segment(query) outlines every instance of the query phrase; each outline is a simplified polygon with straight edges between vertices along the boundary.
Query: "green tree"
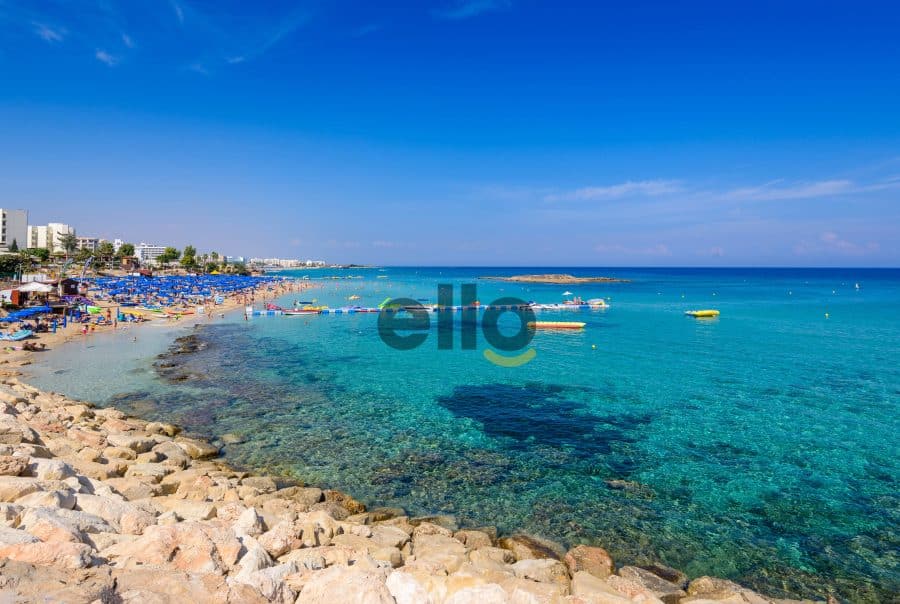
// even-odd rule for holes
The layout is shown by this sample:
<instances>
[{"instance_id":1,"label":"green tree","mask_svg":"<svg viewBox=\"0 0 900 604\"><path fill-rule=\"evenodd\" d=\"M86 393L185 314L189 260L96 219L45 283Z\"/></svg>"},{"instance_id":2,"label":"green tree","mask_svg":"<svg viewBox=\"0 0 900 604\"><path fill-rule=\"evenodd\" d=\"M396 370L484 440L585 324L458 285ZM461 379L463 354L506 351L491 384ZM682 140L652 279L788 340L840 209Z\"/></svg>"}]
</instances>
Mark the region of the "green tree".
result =
<instances>
[{"instance_id":1,"label":"green tree","mask_svg":"<svg viewBox=\"0 0 900 604\"><path fill-rule=\"evenodd\" d=\"M217 251L213 251L210 253L210 257L212 261L217 263L219 259L219 255Z\"/></svg>"},{"instance_id":2,"label":"green tree","mask_svg":"<svg viewBox=\"0 0 900 604\"><path fill-rule=\"evenodd\" d=\"M17 240L14 238L11 243L9 247L9 251L15 253L19 252L19 247L17 243Z\"/></svg>"},{"instance_id":3,"label":"green tree","mask_svg":"<svg viewBox=\"0 0 900 604\"><path fill-rule=\"evenodd\" d=\"M113 257L115 253L115 249L113 243L108 241L104 241L99 244L97 250L97 254L102 258L107 260Z\"/></svg>"},{"instance_id":4,"label":"green tree","mask_svg":"<svg viewBox=\"0 0 900 604\"><path fill-rule=\"evenodd\" d=\"M75 261L81 263L85 262L94 255L93 251L87 248L84 248L77 250L74 256Z\"/></svg>"},{"instance_id":5,"label":"green tree","mask_svg":"<svg viewBox=\"0 0 900 604\"><path fill-rule=\"evenodd\" d=\"M32 256L37 258L41 262L47 262L50 258L50 251L46 248L33 248L27 250L27 253Z\"/></svg>"},{"instance_id":6,"label":"green tree","mask_svg":"<svg viewBox=\"0 0 900 604\"><path fill-rule=\"evenodd\" d=\"M118 250L117 255L120 258L133 257L135 253L135 248L134 244L130 243L123 243Z\"/></svg>"},{"instance_id":7,"label":"green tree","mask_svg":"<svg viewBox=\"0 0 900 604\"><path fill-rule=\"evenodd\" d=\"M182 267L189 270L196 266L196 248L188 244L184 249L182 253L181 263Z\"/></svg>"},{"instance_id":8,"label":"green tree","mask_svg":"<svg viewBox=\"0 0 900 604\"><path fill-rule=\"evenodd\" d=\"M20 257L16 254L2 254L0 257L0 276L6 277L13 276L20 270Z\"/></svg>"},{"instance_id":9,"label":"green tree","mask_svg":"<svg viewBox=\"0 0 900 604\"><path fill-rule=\"evenodd\" d=\"M66 260L68 260L69 255L76 251L78 247L78 243L76 235L72 233L57 234L57 241L64 251Z\"/></svg>"},{"instance_id":10,"label":"green tree","mask_svg":"<svg viewBox=\"0 0 900 604\"><path fill-rule=\"evenodd\" d=\"M171 247L166 247L163 253L157 258L157 262L161 264L167 264L174 261L178 260L182 253L177 248Z\"/></svg>"},{"instance_id":11,"label":"green tree","mask_svg":"<svg viewBox=\"0 0 900 604\"><path fill-rule=\"evenodd\" d=\"M208 273L212 273L212 272L217 270L219 266L218 265L217 263L213 262L207 262L205 266L205 272Z\"/></svg>"}]
</instances>

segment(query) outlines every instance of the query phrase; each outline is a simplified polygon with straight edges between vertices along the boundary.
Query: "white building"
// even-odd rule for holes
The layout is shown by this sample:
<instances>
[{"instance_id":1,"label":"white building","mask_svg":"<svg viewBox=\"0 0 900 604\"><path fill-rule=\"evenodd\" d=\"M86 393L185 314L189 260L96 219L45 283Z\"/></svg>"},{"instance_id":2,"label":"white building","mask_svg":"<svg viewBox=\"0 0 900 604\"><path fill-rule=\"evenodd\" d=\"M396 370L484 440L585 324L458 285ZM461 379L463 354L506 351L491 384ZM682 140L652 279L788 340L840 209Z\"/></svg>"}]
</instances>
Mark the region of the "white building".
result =
<instances>
[{"instance_id":1,"label":"white building","mask_svg":"<svg viewBox=\"0 0 900 604\"><path fill-rule=\"evenodd\" d=\"M151 263L155 264L158 257L162 255L165 251L165 246L160 246L141 242L139 245L135 246L135 257L142 263Z\"/></svg>"},{"instance_id":2,"label":"white building","mask_svg":"<svg viewBox=\"0 0 900 604\"><path fill-rule=\"evenodd\" d=\"M0 222L2 222L2 228L0 228L0 251L8 251L14 241L17 247L24 249L27 247L27 211L20 209L4 209L0 208Z\"/></svg>"},{"instance_id":3,"label":"white building","mask_svg":"<svg viewBox=\"0 0 900 604\"><path fill-rule=\"evenodd\" d=\"M61 223L49 223L45 226L41 225L40 226L30 225L27 228L27 248L46 248L52 253L66 253L60 241L61 237L69 234L76 235L75 229L69 225Z\"/></svg>"},{"instance_id":4,"label":"white building","mask_svg":"<svg viewBox=\"0 0 900 604\"><path fill-rule=\"evenodd\" d=\"M125 242L121 239L116 238L118 239L114 239L113 244L115 252L118 253L118 252L121 247Z\"/></svg>"},{"instance_id":5,"label":"white building","mask_svg":"<svg viewBox=\"0 0 900 604\"><path fill-rule=\"evenodd\" d=\"M78 249L80 250L87 249L93 252L96 252L101 242L105 241L101 238L93 237L78 237L77 239Z\"/></svg>"}]
</instances>

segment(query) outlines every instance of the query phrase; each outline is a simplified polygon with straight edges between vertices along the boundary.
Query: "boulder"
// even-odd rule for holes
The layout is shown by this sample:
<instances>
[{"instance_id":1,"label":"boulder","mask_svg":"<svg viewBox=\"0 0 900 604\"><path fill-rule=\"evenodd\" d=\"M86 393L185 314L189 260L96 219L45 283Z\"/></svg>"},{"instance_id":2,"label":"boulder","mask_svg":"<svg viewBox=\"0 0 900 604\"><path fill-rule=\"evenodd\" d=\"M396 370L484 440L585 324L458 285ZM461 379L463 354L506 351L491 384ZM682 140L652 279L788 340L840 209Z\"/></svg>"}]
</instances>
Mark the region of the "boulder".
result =
<instances>
[{"instance_id":1,"label":"boulder","mask_svg":"<svg viewBox=\"0 0 900 604\"><path fill-rule=\"evenodd\" d=\"M94 602L113 602L117 601L109 568L92 568L81 570L70 570L45 566L39 566L11 560L0 560L0 576L2 580L0 591L0 600L7 602L55 602L68 604Z\"/></svg>"},{"instance_id":2,"label":"boulder","mask_svg":"<svg viewBox=\"0 0 900 604\"><path fill-rule=\"evenodd\" d=\"M463 543L469 550L485 547L491 547L493 543L489 535L481 531L473 530L461 530L453 534L453 537Z\"/></svg>"},{"instance_id":3,"label":"boulder","mask_svg":"<svg viewBox=\"0 0 900 604\"><path fill-rule=\"evenodd\" d=\"M611 587L602 579L586 571L578 571L574 573L571 583L571 595L582 598L588 602L599 604L632 604L632 600Z\"/></svg>"},{"instance_id":4,"label":"boulder","mask_svg":"<svg viewBox=\"0 0 900 604\"><path fill-rule=\"evenodd\" d=\"M475 602L482 604L506 604L511 601L503 588L496 584L488 584L464 588L454 593L444 601L444 604L467 604Z\"/></svg>"},{"instance_id":5,"label":"boulder","mask_svg":"<svg viewBox=\"0 0 900 604\"><path fill-rule=\"evenodd\" d=\"M618 575L634 582L642 586L650 591L666 604L678 604L681 599L687 596L686 592L682 590L680 586L664 579L645 569L632 566L625 566L618 570Z\"/></svg>"},{"instance_id":6,"label":"boulder","mask_svg":"<svg viewBox=\"0 0 900 604\"><path fill-rule=\"evenodd\" d=\"M206 459L216 457L219 453L219 449L207 442L200 440L178 436L175 440L175 444L181 448L191 459Z\"/></svg>"},{"instance_id":7,"label":"boulder","mask_svg":"<svg viewBox=\"0 0 900 604\"><path fill-rule=\"evenodd\" d=\"M366 511L366 506L349 495L340 491L334 490L323 490L324 501L333 502L343 507L351 514L358 514Z\"/></svg>"},{"instance_id":8,"label":"boulder","mask_svg":"<svg viewBox=\"0 0 900 604\"><path fill-rule=\"evenodd\" d=\"M441 534L414 535L412 551L417 561L436 564L446 569L447 573L455 572L463 563L467 562L466 549L464 545L451 537Z\"/></svg>"},{"instance_id":9,"label":"boulder","mask_svg":"<svg viewBox=\"0 0 900 604\"><path fill-rule=\"evenodd\" d=\"M183 522L169 526L151 526L146 529L142 536L130 542L120 543L103 550L101 554L111 560L118 568L131 569L149 568L175 570L193 573L209 573L222 574L225 569L215 544L197 522Z\"/></svg>"},{"instance_id":10,"label":"boulder","mask_svg":"<svg viewBox=\"0 0 900 604\"><path fill-rule=\"evenodd\" d=\"M178 427L172 424L157 422L150 422L143 427L147 433L156 434L161 434L170 437L176 436L181 431Z\"/></svg>"},{"instance_id":11,"label":"boulder","mask_svg":"<svg viewBox=\"0 0 900 604\"><path fill-rule=\"evenodd\" d=\"M269 530L258 537L258 542L266 551L270 555L275 558L283 555L292 549L298 548L302 546L301 533L291 522L283 521L275 525Z\"/></svg>"},{"instance_id":12,"label":"boulder","mask_svg":"<svg viewBox=\"0 0 900 604\"><path fill-rule=\"evenodd\" d=\"M22 529L18 529L5 526L0 526L0 547L11 545L26 543L34 543L40 541L39 539L30 533Z\"/></svg>"},{"instance_id":13,"label":"boulder","mask_svg":"<svg viewBox=\"0 0 900 604\"><path fill-rule=\"evenodd\" d=\"M516 559L513 553L509 550L496 547L484 547L474 550L469 553L469 559L476 564L487 564L491 565L498 564L502 565L515 563Z\"/></svg>"},{"instance_id":14,"label":"boulder","mask_svg":"<svg viewBox=\"0 0 900 604\"><path fill-rule=\"evenodd\" d=\"M143 478L154 483L159 483L167 475L172 473L173 469L169 466L158 463L136 463L129 466L125 474L125 478Z\"/></svg>"},{"instance_id":15,"label":"boulder","mask_svg":"<svg viewBox=\"0 0 900 604\"><path fill-rule=\"evenodd\" d=\"M266 527L262 517L260 517L255 508L246 508L231 525L235 534L239 536L246 536L256 537L265 532Z\"/></svg>"},{"instance_id":16,"label":"boulder","mask_svg":"<svg viewBox=\"0 0 900 604\"><path fill-rule=\"evenodd\" d=\"M129 449L136 453L143 453L151 450L157 444L152 438L137 435L109 433L106 438L108 444L114 447L120 447Z\"/></svg>"},{"instance_id":17,"label":"boulder","mask_svg":"<svg viewBox=\"0 0 900 604\"><path fill-rule=\"evenodd\" d=\"M66 541L76 543L85 542L85 534L90 533L110 532L114 529L103 519L94 515L78 511L52 508L36 507L38 508L27 508L22 512L19 527L42 541Z\"/></svg>"},{"instance_id":18,"label":"boulder","mask_svg":"<svg viewBox=\"0 0 900 604\"><path fill-rule=\"evenodd\" d=\"M152 483L140 478L123 477L106 480L106 484L129 501L144 499L158 496L162 494L162 489L160 485Z\"/></svg>"},{"instance_id":19,"label":"boulder","mask_svg":"<svg viewBox=\"0 0 900 604\"><path fill-rule=\"evenodd\" d=\"M10 503L0 503L0 526L4 526L13 528L17 526L19 522L23 508L21 505Z\"/></svg>"},{"instance_id":20,"label":"boulder","mask_svg":"<svg viewBox=\"0 0 900 604\"><path fill-rule=\"evenodd\" d=\"M394 599L385 584L385 574L380 572L370 572L359 570L352 567L334 566L327 569L315 572L310 578L296 600L296 604L331 604L337 602L348 604L394 604Z\"/></svg>"},{"instance_id":21,"label":"boulder","mask_svg":"<svg viewBox=\"0 0 900 604\"><path fill-rule=\"evenodd\" d=\"M170 496L154 498L153 501L160 509L173 512L183 519L197 521L215 518L217 510L216 505L210 502L184 500Z\"/></svg>"},{"instance_id":22,"label":"boulder","mask_svg":"<svg viewBox=\"0 0 900 604\"><path fill-rule=\"evenodd\" d=\"M702 576L690 582L687 589L688 596L687 601L696 602L701 600L726 601L734 601L749 604L770 604L770 600L731 581L707 576Z\"/></svg>"},{"instance_id":23,"label":"boulder","mask_svg":"<svg viewBox=\"0 0 900 604\"><path fill-rule=\"evenodd\" d=\"M79 493L75 495L76 501L76 508L104 519L111 525L126 534L142 534L145 528L155 523L154 515L126 501L107 497Z\"/></svg>"},{"instance_id":24,"label":"boulder","mask_svg":"<svg viewBox=\"0 0 900 604\"><path fill-rule=\"evenodd\" d=\"M533 536L520 534L498 539L498 545L502 548L510 550L515 556L517 560L549 558L560 559L564 556L564 549L558 544L554 542Z\"/></svg>"},{"instance_id":25,"label":"boulder","mask_svg":"<svg viewBox=\"0 0 900 604\"><path fill-rule=\"evenodd\" d=\"M43 480L63 480L75 475L75 471L70 465L58 459L48 459L32 458L28 465L28 474Z\"/></svg>"},{"instance_id":26,"label":"boulder","mask_svg":"<svg viewBox=\"0 0 900 604\"><path fill-rule=\"evenodd\" d=\"M5 476L0 476L0 502L13 502L31 493L42 490L41 481L33 477Z\"/></svg>"},{"instance_id":27,"label":"boulder","mask_svg":"<svg viewBox=\"0 0 900 604\"><path fill-rule=\"evenodd\" d=\"M559 586L561 595L569 594L569 575L565 565L560 561L552 559L528 559L519 561L512 565L512 570L515 576L517 577L539 582L553 584Z\"/></svg>"},{"instance_id":28,"label":"boulder","mask_svg":"<svg viewBox=\"0 0 900 604\"><path fill-rule=\"evenodd\" d=\"M389 575L385 583L390 593L394 598L397 604L434 604L433 600L423 584L413 575L407 572L400 570L396 570Z\"/></svg>"},{"instance_id":29,"label":"boulder","mask_svg":"<svg viewBox=\"0 0 900 604\"><path fill-rule=\"evenodd\" d=\"M284 604L293 604L296 598L296 593L285 584L285 577L298 571L296 564L292 563L284 563L279 565L248 572L241 572L234 577L234 581L248 585L256 589L270 602L278 602Z\"/></svg>"},{"instance_id":30,"label":"boulder","mask_svg":"<svg viewBox=\"0 0 900 604\"><path fill-rule=\"evenodd\" d=\"M386 525L374 525L371 530L371 539L382 547L390 547L401 548L410 541L410 536L403 530L394 526Z\"/></svg>"},{"instance_id":31,"label":"boulder","mask_svg":"<svg viewBox=\"0 0 900 604\"><path fill-rule=\"evenodd\" d=\"M583 545L578 545L569 550L565 555L563 560L572 575L583 570L601 579L608 577L614 572L614 563L607 551L602 548Z\"/></svg>"},{"instance_id":32,"label":"boulder","mask_svg":"<svg viewBox=\"0 0 900 604\"><path fill-rule=\"evenodd\" d=\"M114 459L135 460L137 457L137 453L130 448L118 446L110 446L103 449L102 456L108 459ZM81 459L86 459L90 461L99 461L96 459L92 458L92 456L87 455ZM86 448L87 451L92 449Z\"/></svg>"},{"instance_id":33,"label":"boulder","mask_svg":"<svg viewBox=\"0 0 900 604\"><path fill-rule=\"evenodd\" d=\"M72 510L75 505L74 491L70 489L63 490L41 491L34 492L16 500L16 504L27 507L43 507L62 508Z\"/></svg>"},{"instance_id":34,"label":"boulder","mask_svg":"<svg viewBox=\"0 0 900 604\"><path fill-rule=\"evenodd\" d=\"M20 476L28 466L28 458L26 457L6 455L2 455L0 458L0 476Z\"/></svg>"},{"instance_id":35,"label":"boulder","mask_svg":"<svg viewBox=\"0 0 900 604\"><path fill-rule=\"evenodd\" d=\"M56 541L52 542L37 542L8 545L0 547L0 557L41 566L53 566L58 568L73 569L85 568L91 563L93 550L88 546L81 543Z\"/></svg>"}]
</instances>

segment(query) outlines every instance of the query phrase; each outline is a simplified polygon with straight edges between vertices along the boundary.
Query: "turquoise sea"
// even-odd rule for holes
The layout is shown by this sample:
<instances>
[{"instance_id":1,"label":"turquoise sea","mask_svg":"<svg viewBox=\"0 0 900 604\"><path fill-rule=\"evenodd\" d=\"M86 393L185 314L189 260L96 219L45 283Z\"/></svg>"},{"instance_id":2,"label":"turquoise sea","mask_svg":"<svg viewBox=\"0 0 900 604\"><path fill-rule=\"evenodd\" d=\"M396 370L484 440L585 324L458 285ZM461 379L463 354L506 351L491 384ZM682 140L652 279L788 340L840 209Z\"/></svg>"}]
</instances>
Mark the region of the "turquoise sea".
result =
<instances>
[{"instance_id":1,"label":"turquoise sea","mask_svg":"<svg viewBox=\"0 0 900 604\"><path fill-rule=\"evenodd\" d=\"M387 268L283 273L309 277L320 288L279 300L313 299L334 307L355 303L374 306L389 296L436 300L438 283L460 284L476 283L482 304L507 295L540 302L561 302L565 292L609 299L608 310L542 312L538 318L587 322L583 332L538 332L531 344L536 359L518 368L498 367L482 356L487 344L479 334L477 350L461 350L457 329L453 350L438 350L436 326L419 348L400 352L383 344L376 329L377 314L216 319L195 331L187 324L94 337L46 356L33 370L33 383L102 404L112 403L145 417L167 418L205 435L239 434L246 440L223 449L233 463L296 475L309 483L342 489L372 505L401 505L413 514L454 513L464 525L496 525L502 532L526 531L569 544L584 542L605 546L619 563L665 562L694 576L709 574L731 578L773 596L813 597L831 593L851 602L885 602L900 591L900 269L675 269ZM570 286L519 284L480 280L480 276L549 272L621 277L631 282ZM163 380L154 369L155 356L184 333L196 333L203 349L176 357L185 381ZM684 316L683 310L719 308L719 319L699 320ZM518 320L507 313L500 322L504 334L515 332Z\"/></svg>"}]
</instances>

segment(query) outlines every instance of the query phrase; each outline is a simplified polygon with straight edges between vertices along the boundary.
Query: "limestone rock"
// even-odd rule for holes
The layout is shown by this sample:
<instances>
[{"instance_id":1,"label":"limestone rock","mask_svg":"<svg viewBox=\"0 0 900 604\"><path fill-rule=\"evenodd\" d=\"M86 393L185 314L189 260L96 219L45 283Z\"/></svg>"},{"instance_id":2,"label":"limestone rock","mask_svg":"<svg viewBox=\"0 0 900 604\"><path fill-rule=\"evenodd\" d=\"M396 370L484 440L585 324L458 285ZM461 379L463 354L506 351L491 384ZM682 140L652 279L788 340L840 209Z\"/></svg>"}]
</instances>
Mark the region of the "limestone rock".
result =
<instances>
[{"instance_id":1,"label":"limestone rock","mask_svg":"<svg viewBox=\"0 0 900 604\"><path fill-rule=\"evenodd\" d=\"M0 458L0 476L20 476L28 466L28 458L19 456L3 455Z\"/></svg>"},{"instance_id":2,"label":"limestone rock","mask_svg":"<svg viewBox=\"0 0 900 604\"><path fill-rule=\"evenodd\" d=\"M74 492L70 489L63 490L41 491L34 492L16 500L16 504L28 507L49 507L69 509L73 509L75 505L75 501Z\"/></svg>"},{"instance_id":3,"label":"limestone rock","mask_svg":"<svg viewBox=\"0 0 900 604\"><path fill-rule=\"evenodd\" d=\"M171 467L158 463L137 463L131 465L125 473L125 478L145 478L154 483L158 483L167 475L173 471Z\"/></svg>"},{"instance_id":4,"label":"limestone rock","mask_svg":"<svg viewBox=\"0 0 900 604\"><path fill-rule=\"evenodd\" d=\"M300 539L301 535L291 522L283 521L274 526L268 531L259 536L258 540L260 545L264 548L269 555L276 558L302 545Z\"/></svg>"},{"instance_id":5,"label":"limestone rock","mask_svg":"<svg viewBox=\"0 0 900 604\"><path fill-rule=\"evenodd\" d=\"M510 601L506 592L497 584L482 585L469 587L457 591L444 601L445 604L468 604L474 602L481 604L506 604Z\"/></svg>"},{"instance_id":6,"label":"limestone rock","mask_svg":"<svg viewBox=\"0 0 900 604\"><path fill-rule=\"evenodd\" d=\"M297 595L285 584L285 577L298 571L297 566L293 563L287 563L249 572L242 572L235 576L234 581L252 586L258 591L270 602L279 602L283 604L293 604Z\"/></svg>"},{"instance_id":7,"label":"limestone rock","mask_svg":"<svg viewBox=\"0 0 900 604\"><path fill-rule=\"evenodd\" d=\"M241 536L248 535L255 538L265 532L266 528L265 524L257 512L255 508L246 508L234 522L232 526L236 535Z\"/></svg>"},{"instance_id":8,"label":"limestone rock","mask_svg":"<svg viewBox=\"0 0 900 604\"><path fill-rule=\"evenodd\" d=\"M398 570L391 573L388 577L385 584L389 591L396 601L396 604L435 604L433 600L423 584L414 576L407 572Z\"/></svg>"},{"instance_id":9,"label":"limestone rock","mask_svg":"<svg viewBox=\"0 0 900 604\"><path fill-rule=\"evenodd\" d=\"M66 541L75 543L84 542L86 533L110 532L114 529L104 520L94 515L77 511L52 508L37 507L27 508L22 512L19 527L43 541Z\"/></svg>"},{"instance_id":10,"label":"limestone rock","mask_svg":"<svg viewBox=\"0 0 900 604\"><path fill-rule=\"evenodd\" d=\"M296 600L296 604L331 604L338 602L349 604L393 604L394 600L385 584L384 574L376 572L366 572L349 567L335 566L313 574Z\"/></svg>"},{"instance_id":11,"label":"limestone rock","mask_svg":"<svg viewBox=\"0 0 900 604\"><path fill-rule=\"evenodd\" d=\"M560 586L560 593L564 595L568 593L569 589L569 574L564 564L558 560L550 559L527 559L519 561L512 565L512 570L516 577L528 579L543 583L550 583Z\"/></svg>"},{"instance_id":12,"label":"limestone rock","mask_svg":"<svg viewBox=\"0 0 900 604\"><path fill-rule=\"evenodd\" d=\"M386 525L377 525L372 527L371 532L371 539L383 547L390 547L401 548L410 541L410 536L403 530L394 526Z\"/></svg>"},{"instance_id":13,"label":"limestone rock","mask_svg":"<svg viewBox=\"0 0 900 604\"><path fill-rule=\"evenodd\" d=\"M221 574L224 570L223 563L214 543L198 523L184 522L169 526L152 526L147 528L142 536L131 542L117 544L100 553L113 561L118 568L135 569L147 567L161 569L172 569L194 573L212 573Z\"/></svg>"},{"instance_id":14,"label":"limestone rock","mask_svg":"<svg viewBox=\"0 0 900 604\"><path fill-rule=\"evenodd\" d=\"M634 582L642 586L650 591L666 604L677 604L682 598L687 596L686 592L682 590L680 586L665 580L651 572L642 568L631 566L625 566L618 570L618 575Z\"/></svg>"},{"instance_id":15,"label":"limestone rock","mask_svg":"<svg viewBox=\"0 0 900 604\"><path fill-rule=\"evenodd\" d=\"M144 428L145 431L152 434L161 434L170 437L176 436L181 431L178 427L172 424L157 422L149 422Z\"/></svg>"},{"instance_id":16,"label":"limestone rock","mask_svg":"<svg viewBox=\"0 0 900 604\"><path fill-rule=\"evenodd\" d=\"M528 535L515 535L499 539L498 544L502 548L510 550L515 556L517 560L549 558L562 559L564 550L560 545L551 541Z\"/></svg>"},{"instance_id":17,"label":"limestone rock","mask_svg":"<svg viewBox=\"0 0 900 604\"><path fill-rule=\"evenodd\" d=\"M602 548L583 545L578 545L569 550L565 555L563 560L572 575L583 570L601 579L604 579L614 573L614 563L607 551Z\"/></svg>"},{"instance_id":18,"label":"limestone rock","mask_svg":"<svg viewBox=\"0 0 900 604\"><path fill-rule=\"evenodd\" d=\"M93 602L115 602L114 585L109 568L92 568L81 570L70 570L45 566L39 566L11 560L0 560L0 600L7 602L50 602L70 604Z\"/></svg>"},{"instance_id":19,"label":"limestone rock","mask_svg":"<svg viewBox=\"0 0 900 604\"><path fill-rule=\"evenodd\" d=\"M219 449L207 442L195 439L180 436L175 439L175 444L181 448L191 459L206 459L216 457L219 453Z\"/></svg>"},{"instance_id":20,"label":"limestone rock","mask_svg":"<svg viewBox=\"0 0 900 604\"><path fill-rule=\"evenodd\" d=\"M469 553L469 558L472 562L477 564L489 562L502 565L515 563L516 559L513 553L509 550L496 547L483 547L478 549L474 550Z\"/></svg>"},{"instance_id":21,"label":"limestone rock","mask_svg":"<svg viewBox=\"0 0 900 604\"><path fill-rule=\"evenodd\" d=\"M351 514L356 514L366 512L366 506L349 495L340 491L332 490L325 490L323 493L325 501L329 502L333 502L343 507Z\"/></svg>"},{"instance_id":22,"label":"limestone rock","mask_svg":"<svg viewBox=\"0 0 900 604\"><path fill-rule=\"evenodd\" d=\"M22 529L18 529L5 526L0 526L0 547L7 545L12 545L26 543L34 543L40 541L39 539L30 533Z\"/></svg>"},{"instance_id":23,"label":"limestone rock","mask_svg":"<svg viewBox=\"0 0 900 604\"><path fill-rule=\"evenodd\" d=\"M467 561L466 550L464 545L451 537L441 534L423 534L414 536L412 551L418 561L435 563L445 568L449 574L459 569L461 565Z\"/></svg>"},{"instance_id":24,"label":"limestone rock","mask_svg":"<svg viewBox=\"0 0 900 604\"><path fill-rule=\"evenodd\" d=\"M13 528L18 526L23 506L11 503L0 503L0 527L4 526Z\"/></svg>"},{"instance_id":25,"label":"limestone rock","mask_svg":"<svg viewBox=\"0 0 900 604\"><path fill-rule=\"evenodd\" d=\"M69 542L36 542L10 545L0 547L0 557L41 566L52 566L69 569L78 569L87 567L92 559L92 549L85 544Z\"/></svg>"},{"instance_id":26,"label":"limestone rock","mask_svg":"<svg viewBox=\"0 0 900 604\"><path fill-rule=\"evenodd\" d=\"M574 573L571 583L571 592L574 596L582 598L588 602L599 604L631 604L632 600L611 587L602 579L586 571L578 571Z\"/></svg>"},{"instance_id":27,"label":"limestone rock","mask_svg":"<svg viewBox=\"0 0 900 604\"><path fill-rule=\"evenodd\" d=\"M493 543L490 537L485 532L474 530L461 530L453 534L453 537L463 543L469 550L485 547L491 547Z\"/></svg>"},{"instance_id":28,"label":"limestone rock","mask_svg":"<svg viewBox=\"0 0 900 604\"><path fill-rule=\"evenodd\" d=\"M0 502L13 502L24 496L37 491L42 490L41 483L39 479L31 477L5 476L0 476Z\"/></svg>"}]
</instances>

